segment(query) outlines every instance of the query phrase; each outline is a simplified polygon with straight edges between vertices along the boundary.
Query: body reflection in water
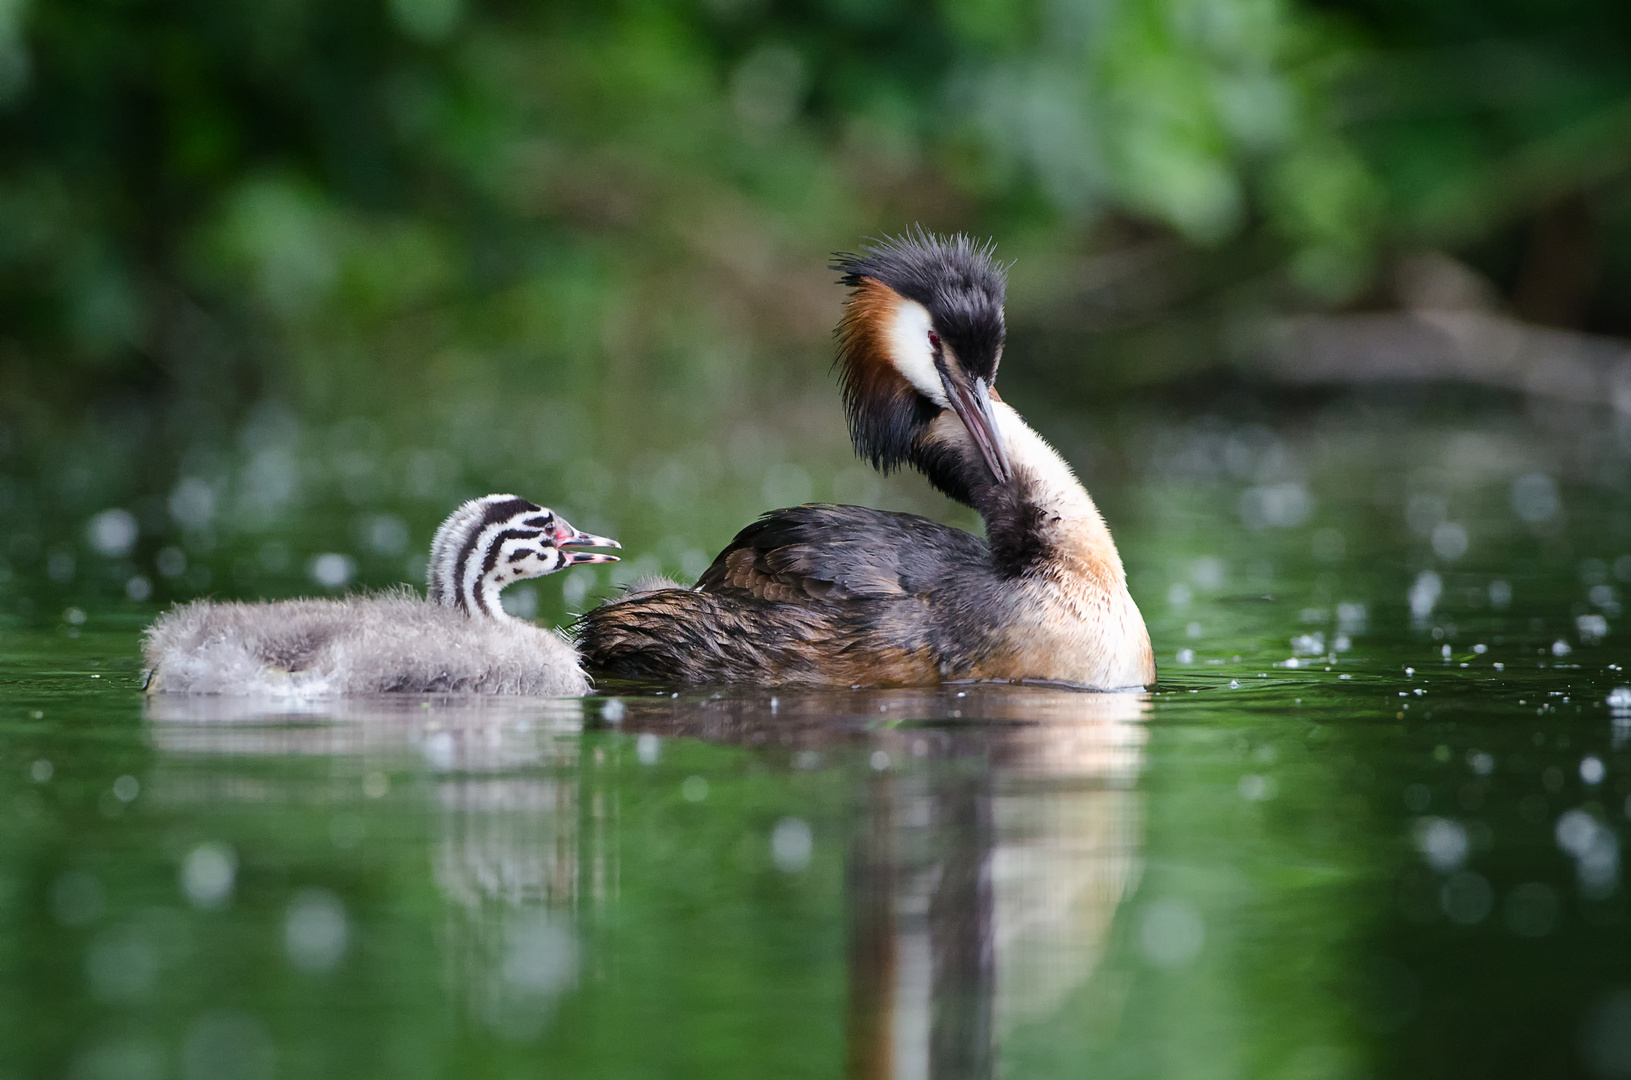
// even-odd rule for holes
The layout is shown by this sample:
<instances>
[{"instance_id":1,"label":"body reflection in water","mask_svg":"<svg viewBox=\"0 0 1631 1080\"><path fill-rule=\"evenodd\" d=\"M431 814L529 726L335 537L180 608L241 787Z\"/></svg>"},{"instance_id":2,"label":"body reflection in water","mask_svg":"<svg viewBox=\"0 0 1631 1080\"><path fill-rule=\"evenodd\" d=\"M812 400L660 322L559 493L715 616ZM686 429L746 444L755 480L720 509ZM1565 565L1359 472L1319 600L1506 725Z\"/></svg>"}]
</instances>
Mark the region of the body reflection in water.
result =
<instances>
[{"instance_id":1,"label":"body reflection in water","mask_svg":"<svg viewBox=\"0 0 1631 1080\"><path fill-rule=\"evenodd\" d=\"M148 715L161 758L153 776L153 796L173 804L310 801L324 794L272 789L263 771L233 769L220 759L319 756L330 759L329 786L357 793L380 776L417 770L429 777L429 862L448 911L441 936L447 978L474 1015L506 1037L528 1038L545 1028L562 998L617 969L616 958L597 957L583 926L619 905L624 844L635 842L621 819L621 799L650 739L692 738L747 750L759 768L826 771L848 788L849 824L818 842L844 845L847 969L843 1023L847 1072L855 1078L962 1078L994 1075L1005 1033L1020 1023L1046 1018L1094 973L1118 905L1137 883L1141 834L1140 771L1147 703L1142 695L1081 693L1037 687L969 687L965 690L698 694L575 702L446 698L333 701L304 715L258 712L252 703L219 699L149 700Z\"/></svg>"},{"instance_id":2,"label":"body reflection in water","mask_svg":"<svg viewBox=\"0 0 1631 1080\"><path fill-rule=\"evenodd\" d=\"M926 770L879 769L861 785L849 866L850 990L846 1022L850 1076L898 1080L991 1076L1004 1035L1016 1024L1050 1015L1095 969L1117 906L1137 882L1140 831L1137 779L1144 736L1142 695L1094 695L1025 688L936 695L903 711L943 717L881 737L882 751L931 758Z\"/></svg>"},{"instance_id":3,"label":"body reflection in water","mask_svg":"<svg viewBox=\"0 0 1631 1080\"><path fill-rule=\"evenodd\" d=\"M617 865L610 820L617 794L606 787L604 769L581 769L582 710L575 701L532 700L512 697L389 697L336 699L290 714L287 705L259 706L251 699L180 697L148 699L147 710L156 743L169 757L320 756L333 760L333 786L347 792L379 793L382 776L403 772L405 759L419 758L429 775L430 862L435 884L449 904L439 933L448 983L466 998L474 1015L508 1038L532 1038L548 1022L556 1000L579 981L580 950L574 919L583 903L600 910L616 899ZM233 799L279 803L320 801L324 792L278 791L229 771L160 767L154 778L155 799L205 805ZM606 749L596 748L592 765L607 766ZM348 800L341 794L330 801L342 808Z\"/></svg>"}]
</instances>

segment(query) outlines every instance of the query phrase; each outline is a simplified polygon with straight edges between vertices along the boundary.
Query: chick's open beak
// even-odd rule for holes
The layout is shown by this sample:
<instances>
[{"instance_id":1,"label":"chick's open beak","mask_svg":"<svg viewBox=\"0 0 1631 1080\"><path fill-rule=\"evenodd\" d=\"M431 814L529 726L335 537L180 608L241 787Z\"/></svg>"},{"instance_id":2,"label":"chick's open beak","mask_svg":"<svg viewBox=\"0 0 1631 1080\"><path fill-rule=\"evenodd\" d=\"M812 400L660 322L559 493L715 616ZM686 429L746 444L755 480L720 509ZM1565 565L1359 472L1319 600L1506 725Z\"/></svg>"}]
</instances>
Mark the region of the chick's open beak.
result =
<instances>
[{"instance_id":1,"label":"chick's open beak","mask_svg":"<svg viewBox=\"0 0 1631 1080\"><path fill-rule=\"evenodd\" d=\"M941 378L949 402L969 433L977 449L997 483L1004 484L1011 478L1012 472L1006 449L997 426L991 403L990 392L983 378L974 378L971 383L961 374L953 375L942 369Z\"/></svg>"},{"instance_id":2,"label":"chick's open beak","mask_svg":"<svg viewBox=\"0 0 1631 1080\"><path fill-rule=\"evenodd\" d=\"M618 556L594 552L582 552L569 549L580 547L607 547L621 549L620 543L613 539L583 532L574 528L562 518L557 516L555 520L555 544L567 558L567 565L619 562Z\"/></svg>"}]
</instances>

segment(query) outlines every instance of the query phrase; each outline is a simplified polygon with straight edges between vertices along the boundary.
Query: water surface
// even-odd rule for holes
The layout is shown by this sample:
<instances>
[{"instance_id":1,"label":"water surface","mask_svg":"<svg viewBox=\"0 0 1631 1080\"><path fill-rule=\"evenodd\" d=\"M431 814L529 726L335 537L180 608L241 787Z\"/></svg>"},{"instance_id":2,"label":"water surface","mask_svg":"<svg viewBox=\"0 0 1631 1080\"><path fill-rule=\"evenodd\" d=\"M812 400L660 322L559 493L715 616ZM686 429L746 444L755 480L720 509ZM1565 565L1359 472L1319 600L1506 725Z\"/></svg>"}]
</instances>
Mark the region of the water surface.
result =
<instances>
[{"instance_id":1,"label":"water surface","mask_svg":"<svg viewBox=\"0 0 1631 1080\"><path fill-rule=\"evenodd\" d=\"M75 587L12 580L0 648L0 1075L112 1078L353 1076L1276 1077L1631 1075L1631 945L1620 856L1631 790L1631 695L1620 603L1631 582L1631 428L1595 412L1543 416L1484 406L1447 421L1393 402L1248 422L1140 418L1088 432L1038 418L1091 479L1116 532L1157 645L1162 683L1148 695L1101 695L1011 686L818 693L609 685L584 702L404 697L279 708L222 699L142 699L137 637L154 604L86 589L99 557L81 548ZM674 552L715 543L707 526L680 533Z\"/></svg>"}]
</instances>

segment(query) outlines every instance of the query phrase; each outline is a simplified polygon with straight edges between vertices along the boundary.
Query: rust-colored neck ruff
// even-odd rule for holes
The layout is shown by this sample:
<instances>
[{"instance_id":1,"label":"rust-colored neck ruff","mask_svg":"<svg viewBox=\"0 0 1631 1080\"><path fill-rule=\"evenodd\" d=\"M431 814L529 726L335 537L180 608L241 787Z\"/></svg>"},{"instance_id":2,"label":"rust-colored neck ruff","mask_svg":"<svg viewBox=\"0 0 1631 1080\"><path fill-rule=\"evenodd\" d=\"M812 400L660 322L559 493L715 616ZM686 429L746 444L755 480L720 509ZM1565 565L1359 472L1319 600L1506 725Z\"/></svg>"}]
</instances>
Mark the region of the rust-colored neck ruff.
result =
<instances>
[{"instance_id":1,"label":"rust-colored neck ruff","mask_svg":"<svg viewBox=\"0 0 1631 1080\"><path fill-rule=\"evenodd\" d=\"M886 473L911 460L915 434L945 402L929 343L930 318L927 310L874 279L863 279L850 295L837 330L839 345L837 361L844 403L852 440L858 453Z\"/></svg>"}]
</instances>

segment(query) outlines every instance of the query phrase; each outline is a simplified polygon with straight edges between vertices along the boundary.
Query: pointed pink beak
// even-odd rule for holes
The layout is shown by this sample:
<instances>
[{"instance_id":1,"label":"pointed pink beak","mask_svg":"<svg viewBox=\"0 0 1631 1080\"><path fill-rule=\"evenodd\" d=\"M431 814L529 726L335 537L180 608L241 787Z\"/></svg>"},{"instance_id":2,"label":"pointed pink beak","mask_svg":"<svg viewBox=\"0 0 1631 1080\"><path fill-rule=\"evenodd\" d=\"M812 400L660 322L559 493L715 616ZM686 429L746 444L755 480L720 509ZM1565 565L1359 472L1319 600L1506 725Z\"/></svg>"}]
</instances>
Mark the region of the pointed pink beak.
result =
<instances>
[{"instance_id":1,"label":"pointed pink beak","mask_svg":"<svg viewBox=\"0 0 1631 1080\"><path fill-rule=\"evenodd\" d=\"M615 540L577 530L557 514L555 521L555 544L567 557L567 565L619 562L618 556L595 552L582 552L568 549L580 547L607 547L621 549L621 544Z\"/></svg>"}]
</instances>

